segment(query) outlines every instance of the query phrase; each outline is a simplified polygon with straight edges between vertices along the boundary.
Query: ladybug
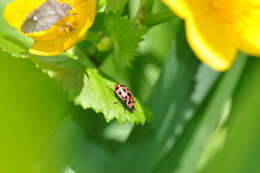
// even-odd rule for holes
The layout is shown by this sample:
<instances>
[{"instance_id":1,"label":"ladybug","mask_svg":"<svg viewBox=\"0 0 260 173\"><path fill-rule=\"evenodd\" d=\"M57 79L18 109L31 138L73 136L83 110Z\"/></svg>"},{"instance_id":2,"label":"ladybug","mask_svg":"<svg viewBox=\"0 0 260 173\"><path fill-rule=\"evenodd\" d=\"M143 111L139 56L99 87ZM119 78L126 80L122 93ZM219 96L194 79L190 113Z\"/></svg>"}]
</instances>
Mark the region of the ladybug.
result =
<instances>
[{"instance_id":1,"label":"ladybug","mask_svg":"<svg viewBox=\"0 0 260 173\"><path fill-rule=\"evenodd\" d=\"M128 108L130 112L134 112L132 111L135 110L135 100L134 102L133 96L129 89L125 86L120 84L116 84L115 86L114 84L114 91L115 93Z\"/></svg>"}]
</instances>

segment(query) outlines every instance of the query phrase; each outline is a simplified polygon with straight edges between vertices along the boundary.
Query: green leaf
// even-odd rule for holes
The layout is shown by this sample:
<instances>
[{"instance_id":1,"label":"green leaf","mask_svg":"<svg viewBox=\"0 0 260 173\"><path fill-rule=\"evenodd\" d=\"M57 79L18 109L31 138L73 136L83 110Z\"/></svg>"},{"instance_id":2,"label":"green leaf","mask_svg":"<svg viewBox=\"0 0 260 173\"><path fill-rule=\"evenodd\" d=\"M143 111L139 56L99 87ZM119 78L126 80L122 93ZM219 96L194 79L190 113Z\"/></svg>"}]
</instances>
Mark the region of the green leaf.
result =
<instances>
[{"instance_id":1,"label":"green leaf","mask_svg":"<svg viewBox=\"0 0 260 173\"><path fill-rule=\"evenodd\" d=\"M52 131L44 141L39 145L37 150L32 154L32 161L29 165L30 172L35 173L58 172L62 172L69 169L77 172L81 170L83 172L94 172L89 170L97 169L95 172L99 169L103 169L104 159L110 156L108 152L104 150L103 146L95 144L92 136L96 137L100 130L104 127L100 125L105 125L104 121L93 115L96 114L92 111L86 111L78 107L73 106L68 109L66 113L66 116L62 122L54 129ZM97 155L97 151L99 154L103 154L104 158L100 160L100 155ZM93 163L93 159L95 159L95 163ZM98 123L102 122L102 124Z\"/></svg>"},{"instance_id":2,"label":"green leaf","mask_svg":"<svg viewBox=\"0 0 260 173\"><path fill-rule=\"evenodd\" d=\"M96 8L97 12L103 12L106 6L107 2L106 0L97 0L97 5L96 7L97 9Z\"/></svg>"},{"instance_id":3,"label":"green leaf","mask_svg":"<svg viewBox=\"0 0 260 173\"><path fill-rule=\"evenodd\" d=\"M166 10L162 10L159 12L155 13L151 13L147 15L145 15L143 21L143 25L150 27L155 26L168 21L177 17L172 13L173 12L169 9L164 9Z\"/></svg>"},{"instance_id":4,"label":"green leaf","mask_svg":"<svg viewBox=\"0 0 260 173\"><path fill-rule=\"evenodd\" d=\"M103 112L105 118L107 122L108 122L115 118L121 123L128 121L132 124L136 123L137 124L139 123L144 124L147 119L151 116L149 112L142 107L138 100L134 98L136 102L135 109L132 113L128 111L126 107L121 103L114 104L120 100L116 96L113 91L113 87L116 83L106 78L100 74L97 70L88 68L84 77L84 86L79 96L75 99L75 103L82 106L86 109L89 108L93 108L97 112Z\"/></svg>"},{"instance_id":5,"label":"green leaf","mask_svg":"<svg viewBox=\"0 0 260 173\"><path fill-rule=\"evenodd\" d=\"M147 28L140 26L133 26L130 22L130 21L125 18L119 17L121 16L111 15L107 15L105 18L104 23L105 21L105 27L109 37L112 39L113 45L113 52L116 65L117 64L118 68L123 68L127 66L131 65L131 62L134 58L137 55L136 50L138 47L139 42L143 40L142 36L147 32Z\"/></svg>"},{"instance_id":6,"label":"green leaf","mask_svg":"<svg viewBox=\"0 0 260 173\"><path fill-rule=\"evenodd\" d=\"M112 11L114 13L121 13L124 9L128 1L129 0L107 0L107 4L106 11Z\"/></svg>"},{"instance_id":7,"label":"green leaf","mask_svg":"<svg viewBox=\"0 0 260 173\"><path fill-rule=\"evenodd\" d=\"M135 98L136 103L135 106L136 110L134 112L130 113L127 109L122 103L115 104L113 103L119 101L113 91L113 87L116 83L104 75L100 74L91 62L87 58L84 60L83 56L80 51L75 51L78 53L74 53L67 56L66 55L62 55L54 57L47 57L33 56L32 59L38 66L40 68L51 77L57 80L69 94L70 100L73 100L76 105L81 105L85 109L90 108L94 109L97 113L102 112L107 122L108 122L115 118L121 123L128 121L133 124L140 124L138 123L144 124L147 119L151 116L151 113L141 106L138 100ZM81 63L75 60L74 59L80 60L78 59L82 58ZM72 59L68 57L68 56L75 57ZM78 57L76 58L76 54Z\"/></svg>"},{"instance_id":8,"label":"green leaf","mask_svg":"<svg viewBox=\"0 0 260 173\"><path fill-rule=\"evenodd\" d=\"M114 102L119 101L112 90L113 87L116 83L112 81L105 76L100 74L95 67L95 65L85 56L81 50L75 47L67 53L58 56L48 57L35 56L31 56L32 60L36 63L39 68L41 69L51 77L57 80L58 83L62 85L64 89L68 92L70 100L73 100L76 105L81 105L85 109L90 108L94 109L97 113L102 112L107 122L108 122L115 118L121 123L128 121L133 124L140 124L138 123L144 124L147 119L151 116L151 113L141 106L138 100L135 98L136 103L135 106L136 110L134 112L130 113L124 105L120 103L114 105Z\"/></svg>"},{"instance_id":9,"label":"green leaf","mask_svg":"<svg viewBox=\"0 0 260 173\"><path fill-rule=\"evenodd\" d=\"M46 73L52 78L56 79L56 80L63 88L68 94L69 95L69 99L72 100L79 94L83 86L84 66L77 61L72 59L65 55L53 56L45 57L37 56L33 56L31 55L30 57L34 62L37 66L39 68L45 73Z\"/></svg>"},{"instance_id":10,"label":"green leaf","mask_svg":"<svg viewBox=\"0 0 260 173\"><path fill-rule=\"evenodd\" d=\"M29 166L29 172L35 173L54 172L60 172L65 168L70 157L72 153L76 150L78 145L84 140L84 136L83 133L79 127L73 120L71 117L72 112L69 112L68 114L55 130L46 138L36 151L36 152L33 153L32 162Z\"/></svg>"},{"instance_id":11,"label":"green leaf","mask_svg":"<svg viewBox=\"0 0 260 173\"><path fill-rule=\"evenodd\" d=\"M1 141L0 145L1 159L0 157L1 168L1 172L8 172L12 173L17 172L24 172L25 165L28 161L32 161L30 157L33 151L37 150L39 146L64 118L68 109L71 105L66 95L57 84L46 75L35 69L35 65L29 60L14 58L8 54L0 52L0 89L1 93L0 102L0 129L1 133L0 137Z\"/></svg>"},{"instance_id":12,"label":"green leaf","mask_svg":"<svg viewBox=\"0 0 260 173\"><path fill-rule=\"evenodd\" d=\"M191 173L195 172L198 162L210 138L213 134L218 124L223 113L223 109L228 100L231 98L234 91L237 85L244 68L245 64L247 60L247 56L240 54L236 62L230 70L224 74L222 78L219 81L216 87L211 93L204 101L200 107L198 111L188 125L184 132L179 138L165 159L163 159L157 168L157 172Z\"/></svg>"},{"instance_id":13,"label":"green leaf","mask_svg":"<svg viewBox=\"0 0 260 173\"><path fill-rule=\"evenodd\" d=\"M106 168L104 166L107 160L112 159L112 157L110 153L101 146L96 144L93 140L93 142L88 140L89 139L85 139L77 148L77 149L70 158L68 163L70 168L72 168L77 173L92 173L90 172L97 173L102 173L106 172Z\"/></svg>"},{"instance_id":14,"label":"green leaf","mask_svg":"<svg viewBox=\"0 0 260 173\"><path fill-rule=\"evenodd\" d=\"M143 0L145 1L144 5L144 9L147 13L148 12L152 11L154 4L155 0Z\"/></svg>"},{"instance_id":15,"label":"green leaf","mask_svg":"<svg viewBox=\"0 0 260 173\"><path fill-rule=\"evenodd\" d=\"M78 96L82 89L84 84L83 80L85 71L85 68L95 68L95 66L89 59L82 51L81 49L76 46L65 53L58 56L40 56L30 55L30 57L34 62L37 66L39 68L45 73L46 73L52 78L56 79L56 80L63 88L68 94L69 95L69 99L72 100L77 96Z\"/></svg>"},{"instance_id":16,"label":"green leaf","mask_svg":"<svg viewBox=\"0 0 260 173\"><path fill-rule=\"evenodd\" d=\"M212 173L223 172L234 173L257 172L260 170L260 164L259 166L260 156L260 152L259 148L260 142L260 128L259 124L260 118L259 114L260 110L259 104L260 100L260 95L259 91L260 85L260 61L256 58L250 57L246 67L242 75L234 95L232 102L231 112L228 121L225 126L227 134L224 147L219 151L202 172L208 173L208 172Z\"/></svg>"}]
</instances>

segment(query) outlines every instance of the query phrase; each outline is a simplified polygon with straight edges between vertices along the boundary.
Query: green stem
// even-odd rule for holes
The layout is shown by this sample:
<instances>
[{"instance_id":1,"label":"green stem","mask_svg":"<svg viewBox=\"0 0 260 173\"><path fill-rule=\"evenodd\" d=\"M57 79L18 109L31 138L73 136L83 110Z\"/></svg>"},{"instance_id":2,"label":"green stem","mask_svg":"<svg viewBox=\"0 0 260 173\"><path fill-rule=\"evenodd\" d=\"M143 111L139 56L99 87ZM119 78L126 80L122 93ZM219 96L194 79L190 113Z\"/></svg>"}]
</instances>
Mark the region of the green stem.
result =
<instances>
[{"instance_id":1,"label":"green stem","mask_svg":"<svg viewBox=\"0 0 260 173\"><path fill-rule=\"evenodd\" d=\"M144 16L142 24L143 23L145 26L152 27L156 25L160 24L169 20L176 18L176 16L168 9L164 10L163 10L159 12L152 14L151 14Z\"/></svg>"},{"instance_id":2,"label":"green stem","mask_svg":"<svg viewBox=\"0 0 260 173\"><path fill-rule=\"evenodd\" d=\"M146 12L151 12L154 4L155 0L146 0L144 6L145 13Z\"/></svg>"}]
</instances>

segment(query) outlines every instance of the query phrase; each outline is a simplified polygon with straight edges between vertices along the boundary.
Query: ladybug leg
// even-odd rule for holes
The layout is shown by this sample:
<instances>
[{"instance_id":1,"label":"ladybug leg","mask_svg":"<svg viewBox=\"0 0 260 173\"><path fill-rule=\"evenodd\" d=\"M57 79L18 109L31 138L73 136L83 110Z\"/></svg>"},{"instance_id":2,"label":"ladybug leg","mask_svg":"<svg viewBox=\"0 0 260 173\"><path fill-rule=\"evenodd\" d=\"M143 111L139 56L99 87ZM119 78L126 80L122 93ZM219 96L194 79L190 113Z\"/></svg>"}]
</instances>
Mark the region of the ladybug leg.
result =
<instances>
[{"instance_id":1,"label":"ladybug leg","mask_svg":"<svg viewBox=\"0 0 260 173\"><path fill-rule=\"evenodd\" d=\"M111 89L107 84L106 87L114 93L113 89Z\"/></svg>"},{"instance_id":2,"label":"ladybug leg","mask_svg":"<svg viewBox=\"0 0 260 173\"><path fill-rule=\"evenodd\" d=\"M114 104L117 104L118 102L119 101L115 101Z\"/></svg>"}]
</instances>

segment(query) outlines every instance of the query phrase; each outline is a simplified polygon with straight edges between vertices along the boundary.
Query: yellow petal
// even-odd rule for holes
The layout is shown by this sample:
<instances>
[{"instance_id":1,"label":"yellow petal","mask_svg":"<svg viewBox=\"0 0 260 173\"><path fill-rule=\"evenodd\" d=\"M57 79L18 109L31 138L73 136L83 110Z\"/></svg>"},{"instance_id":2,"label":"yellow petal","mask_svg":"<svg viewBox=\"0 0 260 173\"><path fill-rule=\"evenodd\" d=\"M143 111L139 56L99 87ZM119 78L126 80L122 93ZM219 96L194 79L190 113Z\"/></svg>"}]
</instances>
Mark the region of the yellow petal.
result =
<instances>
[{"instance_id":1,"label":"yellow petal","mask_svg":"<svg viewBox=\"0 0 260 173\"><path fill-rule=\"evenodd\" d=\"M60 38L55 38L51 40L35 40L34 44L32 46L29 50L30 53L32 54L46 56L50 56L57 55L65 50L63 47L65 39L64 41L63 37L58 37Z\"/></svg>"},{"instance_id":2,"label":"yellow petal","mask_svg":"<svg viewBox=\"0 0 260 173\"><path fill-rule=\"evenodd\" d=\"M239 43L239 47L242 51L251 55L259 56L260 54L260 5L260 1L258 0L251 0L249 3L249 1L242 7L240 7L241 11L239 16L237 20L236 21L236 29L238 33L238 35L240 39Z\"/></svg>"},{"instance_id":3,"label":"yellow petal","mask_svg":"<svg viewBox=\"0 0 260 173\"><path fill-rule=\"evenodd\" d=\"M86 0L84 1L80 0L76 0L74 1L75 5L72 5L75 7L75 11L82 12L77 15L77 19L79 22L77 25L78 29L79 28L76 33L79 40L83 39L85 36L86 30L90 28L92 25L94 21L96 13L96 0Z\"/></svg>"},{"instance_id":4,"label":"yellow petal","mask_svg":"<svg viewBox=\"0 0 260 173\"><path fill-rule=\"evenodd\" d=\"M72 8L69 15L63 18L51 27L49 29L37 32L29 33L24 33L21 31L21 27L24 21L29 14L34 10L47 1L45 0L17 0L8 4L5 10L4 15L6 20L11 26L16 27L18 31L24 34L33 38L35 42L30 49L29 52L33 54L47 56L56 55L65 51L70 48L76 43L81 40L84 39L87 31L90 28L94 21L96 9L96 0L55 0L61 3L65 3L71 6Z\"/></svg>"},{"instance_id":5,"label":"yellow petal","mask_svg":"<svg viewBox=\"0 0 260 173\"><path fill-rule=\"evenodd\" d=\"M69 34L62 36L51 37L53 38L51 39L39 39L36 35L34 45L30 48L29 52L33 54L41 55L46 56L56 55L70 48L77 42L85 38L86 33L89 28L93 23L95 16L95 6L96 8L95 0L84 0L86 1L75 0L72 5L74 9L74 12L77 13L76 18L77 18L77 22L73 31L72 30ZM49 30L48 29L49 33L54 33L56 32L51 30L55 30L55 27L51 27L53 28Z\"/></svg>"},{"instance_id":6,"label":"yellow petal","mask_svg":"<svg viewBox=\"0 0 260 173\"><path fill-rule=\"evenodd\" d=\"M13 1L6 6L4 13L4 17L8 24L20 30L21 27L24 21L29 14L34 10L44 3L47 0L16 0L14 1Z\"/></svg>"},{"instance_id":7,"label":"yellow petal","mask_svg":"<svg viewBox=\"0 0 260 173\"><path fill-rule=\"evenodd\" d=\"M185 0L162 0L175 14L182 18L184 18L189 15L187 14L188 12Z\"/></svg>"},{"instance_id":8,"label":"yellow petal","mask_svg":"<svg viewBox=\"0 0 260 173\"><path fill-rule=\"evenodd\" d=\"M190 9L190 16L185 20L186 26L186 32L188 41L191 47L195 53L204 63L217 70L222 71L228 69L231 65L235 58L237 51L237 40L236 35L233 30L229 25L217 18L209 11L208 7L201 2L201 0L190 0L189 5L192 11Z\"/></svg>"}]
</instances>

